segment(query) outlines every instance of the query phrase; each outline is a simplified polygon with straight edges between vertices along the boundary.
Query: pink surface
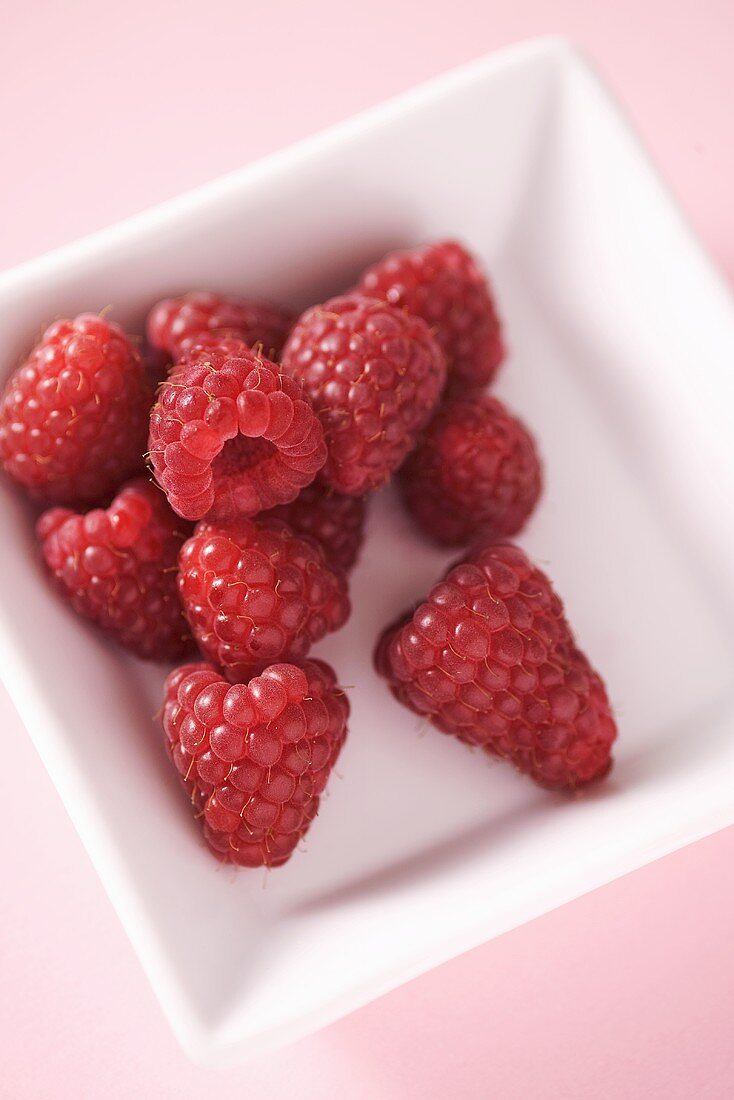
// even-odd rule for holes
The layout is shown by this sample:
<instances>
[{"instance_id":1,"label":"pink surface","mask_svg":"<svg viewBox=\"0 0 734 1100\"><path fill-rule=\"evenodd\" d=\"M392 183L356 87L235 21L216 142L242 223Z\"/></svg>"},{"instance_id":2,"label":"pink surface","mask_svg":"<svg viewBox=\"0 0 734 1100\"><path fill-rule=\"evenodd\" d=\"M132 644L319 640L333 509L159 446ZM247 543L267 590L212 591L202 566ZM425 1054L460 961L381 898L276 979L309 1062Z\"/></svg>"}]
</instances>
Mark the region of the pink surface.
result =
<instances>
[{"instance_id":1,"label":"pink surface","mask_svg":"<svg viewBox=\"0 0 734 1100\"><path fill-rule=\"evenodd\" d=\"M137 962L44 771L4 694L0 694L4 730L5 828L0 834L0 859L6 884L0 933L2 1094L16 1098L277 1096L410 1100L414 1097L564 1099L728 1098L734 1089L731 1017L734 1010L734 963L732 959L734 828L690 847L442 967L272 1059L222 1074L191 1067L170 1035ZM587 50L631 114L691 219L724 269L734 276L734 147L731 140L734 69L730 60L734 15L731 0L570 2L458 0L440 5L383 0L353 7L325 0L194 4L132 0L123 9L74 0L59 6L17 5L5 14L0 52L0 102L4 104L6 166L0 182L4 213L0 266L10 265L244 163L469 58L526 36L565 32Z\"/></svg>"}]
</instances>

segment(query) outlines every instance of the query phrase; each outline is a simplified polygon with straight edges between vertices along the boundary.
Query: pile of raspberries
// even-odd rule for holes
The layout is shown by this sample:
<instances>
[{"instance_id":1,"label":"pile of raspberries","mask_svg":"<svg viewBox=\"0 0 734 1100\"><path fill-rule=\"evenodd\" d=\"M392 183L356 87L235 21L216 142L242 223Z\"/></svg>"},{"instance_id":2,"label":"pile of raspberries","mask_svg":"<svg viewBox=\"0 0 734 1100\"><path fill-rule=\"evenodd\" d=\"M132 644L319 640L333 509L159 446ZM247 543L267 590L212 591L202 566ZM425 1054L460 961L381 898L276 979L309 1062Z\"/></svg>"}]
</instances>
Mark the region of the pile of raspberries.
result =
<instances>
[{"instance_id":1,"label":"pile of raspberries","mask_svg":"<svg viewBox=\"0 0 734 1100\"><path fill-rule=\"evenodd\" d=\"M354 288L297 316L271 304L197 291L157 303L148 315L145 342L135 342L106 317L89 314L55 322L9 380L0 403L0 458L9 477L45 508L36 527L42 558L56 586L76 611L138 657L177 665L165 682L162 719L167 749L216 858L246 867L286 863L317 813L322 793L345 739L350 705L333 669L310 654L312 646L350 617L349 576L360 551L369 496L393 477L404 507L427 539L462 552L424 599L389 625L375 647L375 665L398 701L446 733L508 761L545 788L573 791L607 774L616 730L604 684L579 648L549 578L507 539L522 529L542 492L541 465L532 435L502 402L486 393L505 355L501 330L486 277L462 245L447 241L389 255L364 273Z\"/></svg>"}]
</instances>

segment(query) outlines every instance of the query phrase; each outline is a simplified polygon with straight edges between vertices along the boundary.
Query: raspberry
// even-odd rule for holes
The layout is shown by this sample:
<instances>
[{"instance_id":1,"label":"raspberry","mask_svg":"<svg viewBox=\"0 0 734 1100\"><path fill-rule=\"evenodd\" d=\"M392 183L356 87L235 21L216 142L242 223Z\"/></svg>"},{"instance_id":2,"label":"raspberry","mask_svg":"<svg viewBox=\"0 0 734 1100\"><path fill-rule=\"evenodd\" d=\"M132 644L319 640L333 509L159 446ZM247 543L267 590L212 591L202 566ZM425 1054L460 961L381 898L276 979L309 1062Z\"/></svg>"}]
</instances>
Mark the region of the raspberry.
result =
<instances>
[{"instance_id":1,"label":"raspberry","mask_svg":"<svg viewBox=\"0 0 734 1100\"><path fill-rule=\"evenodd\" d=\"M611 748L617 729L602 680L576 646L561 603L548 578L517 547L502 544L476 549L446 574L414 612L386 630L378 644L374 658L378 672L387 679L395 698L418 714L428 717L437 728L509 761L543 787L572 790L604 776L611 766Z\"/></svg>"},{"instance_id":2,"label":"raspberry","mask_svg":"<svg viewBox=\"0 0 734 1100\"><path fill-rule=\"evenodd\" d=\"M333 492L317 478L310 486L306 487L292 503L279 506L261 515L258 519L275 518L284 521L297 535L312 538L320 545L328 562L335 568L348 573L355 564L363 542L367 505L366 498L349 496Z\"/></svg>"},{"instance_id":3,"label":"raspberry","mask_svg":"<svg viewBox=\"0 0 734 1100\"><path fill-rule=\"evenodd\" d=\"M279 307L266 303L203 291L193 291L181 297L162 300L150 310L146 326L148 340L151 345L168 353L174 360L178 360L191 344L192 339L203 333L237 335L249 347L260 345L264 353L272 359L277 358L293 322L293 315Z\"/></svg>"},{"instance_id":4,"label":"raspberry","mask_svg":"<svg viewBox=\"0 0 734 1100\"><path fill-rule=\"evenodd\" d=\"M392 253L366 271L358 284L358 291L402 307L422 318L431 326L446 356L449 384L460 388L484 386L494 378L505 354L500 326L488 283L476 260L457 242L448 240L408 251Z\"/></svg>"},{"instance_id":5,"label":"raspberry","mask_svg":"<svg viewBox=\"0 0 734 1100\"><path fill-rule=\"evenodd\" d=\"M445 361L425 322L385 303L354 294L328 301L307 311L298 320L282 352L282 370L301 380L323 423L329 455L323 473L324 480L336 491L359 496L383 483L402 462L433 413L445 381Z\"/></svg>"},{"instance_id":6,"label":"raspberry","mask_svg":"<svg viewBox=\"0 0 734 1100\"><path fill-rule=\"evenodd\" d=\"M292 501L324 465L326 450L320 422L303 395L300 384L280 373L275 365L237 340L226 339L207 351L200 349L180 362L160 388L150 419L149 452L154 471L176 513L191 521L204 517L213 522L222 522Z\"/></svg>"},{"instance_id":7,"label":"raspberry","mask_svg":"<svg viewBox=\"0 0 734 1100\"><path fill-rule=\"evenodd\" d=\"M428 536L444 545L459 545L473 540L480 534L492 541L515 534L520 530L533 510L541 491L541 468L534 442L524 425L499 401L486 394L450 402L442 406L398 474L398 485L409 512Z\"/></svg>"},{"instance_id":8,"label":"raspberry","mask_svg":"<svg viewBox=\"0 0 734 1100\"><path fill-rule=\"evenodd\" d=\"M175 585L178 554L185 537L181 522L168 507L160 491L142 478L130 482L120 491L107 510L96 509L83 516L59 507L46 511L37 522L37 533L46 565L75 610L114 638L118 643L145 659L165 661L179 660L195 650Z\"/></svg>"},{"instance_id":9,"label":"raspberry","mask_svg":"<svg viewBox=\"0 0 734 1100\"><path fill-rule=\"evenodd\" d=\"M179 589L188 620L204 656L222 667L231 679L246 679L274 661L304 659L311 645L344 624L351 610L344 576L329 567L320 548L309 539L298 538L281 520L254 521L243 518L224 528L201 523L181 549Z\"/></svg>"},{"instance_id":10,"label":"raspberry","mask_svg":"<svg viewBox=\"0 0 734 1100\"><path fill-rule=\"evenodd\" d=\"M99 502L113 492L124 480L143 469L148 415L153 398L140 356L119 326L93 314L81 314L74 320L59 320L48 328L27 359L10 377L0 402L0 457L8 474L38 501L74 506Z\"/></svg>"},{"instance_id":11,"label":"raspberry","mask_svg":"<svg viewBox=\"0 0 734 1100\"><path fill-rule=\"evenodd\" d=\"M217 859L246 867L273 867L286 863L318 812L320 797L346 737L349 704L331 668L323 661L311 660L300 665L273 664L246 684L230 685L209 663L188 664L174 671L166 680L163 719L168 751L192 802L193 812L202 820L205 839Z\"/></svg>"}]
</instances>

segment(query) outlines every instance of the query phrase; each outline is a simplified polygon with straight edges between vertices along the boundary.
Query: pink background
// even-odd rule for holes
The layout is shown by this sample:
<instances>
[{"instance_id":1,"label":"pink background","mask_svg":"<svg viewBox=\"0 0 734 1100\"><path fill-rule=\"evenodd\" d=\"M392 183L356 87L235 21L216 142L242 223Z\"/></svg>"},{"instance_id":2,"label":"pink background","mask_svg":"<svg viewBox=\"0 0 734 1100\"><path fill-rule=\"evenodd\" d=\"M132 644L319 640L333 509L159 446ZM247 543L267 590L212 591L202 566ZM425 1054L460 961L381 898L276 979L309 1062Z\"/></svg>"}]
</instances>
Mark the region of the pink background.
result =
<instances>
[{"instance_id":1,"label":"pink background","mask_svg":"<svg viewBox=\"0 0 734 1100\"><path fill-rule=\"evenodd\" d=\"M174 1041L111 907L5 694L1 696L5 826L0 832L0 859L6 884L0 928L0 1048L3 1095L24 1098L278 1096L304 1099L347 1095L353 1100L503 1098L722 1100L734 1094L733 828L696 844L442 967L278 1055L223 1074L190 1066ZM734 144L732 140L734 6L731 0L546 0L454 0L440 5L413 0L376 0L352 6L342 0L207 0L133 0L114 6L71 0L62 5L15 3L4 9L0 64L5 160L0 186L3 210L0 267L8 266L251 160L469 58L527 36L567 33L593 58L635 121L686 211L721 266L734 277Z\"/></svg>"}]
</instances>

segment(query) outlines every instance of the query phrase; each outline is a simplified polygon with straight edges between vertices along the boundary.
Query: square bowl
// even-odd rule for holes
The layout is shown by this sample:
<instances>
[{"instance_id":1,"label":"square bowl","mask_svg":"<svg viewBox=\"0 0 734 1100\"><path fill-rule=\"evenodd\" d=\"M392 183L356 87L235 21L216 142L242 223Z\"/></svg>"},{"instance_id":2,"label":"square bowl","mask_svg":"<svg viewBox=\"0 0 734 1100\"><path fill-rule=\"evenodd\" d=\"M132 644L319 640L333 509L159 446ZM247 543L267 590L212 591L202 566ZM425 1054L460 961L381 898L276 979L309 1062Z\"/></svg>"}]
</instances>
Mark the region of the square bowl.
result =
<instances>
[{"instance_id":1,"label":"square bowl","mask_svg":"<svg viewBox=\"0 0 734 1100\"><path fill-rule=\"evenodd\" d=\"M290 864L269 875L221 868L205 852L151 717L159 707L163 673L122 656L71 615L41 580L27 509L3 484L0 644L3 676L181 1042L200 1061L224 1064L303 1035L450 957L734 820L734 663L731 499L734 483L730 412L734 404L734 313L728 294L593 74L567 43L554 39L529 43L467 66L304 143L0 277L0 332L8 370L52 317L114 306L114 317L137 332L152 300L196 286L254 294L301 306L347 287L362 266L389 248L448 235L461 237L484 259L496 284L512 350L497 387L538 435L546 464L547 491L522 543L553 575L584 648L605 676L621 723L616 770L598 791L566 801L419 724L395 703L370 669L372 644L383 625L424 592L452 557L420 543L387 489L373 502L367 547L353 580L354 615L345 630L317 648L351 688L351 735L317 820Z\"/></svg>"}]
</instances>

